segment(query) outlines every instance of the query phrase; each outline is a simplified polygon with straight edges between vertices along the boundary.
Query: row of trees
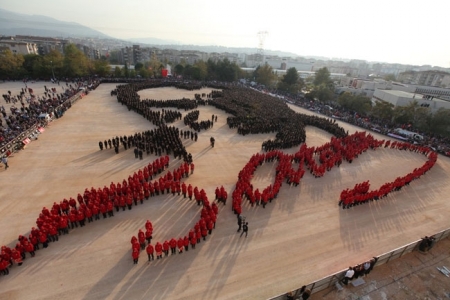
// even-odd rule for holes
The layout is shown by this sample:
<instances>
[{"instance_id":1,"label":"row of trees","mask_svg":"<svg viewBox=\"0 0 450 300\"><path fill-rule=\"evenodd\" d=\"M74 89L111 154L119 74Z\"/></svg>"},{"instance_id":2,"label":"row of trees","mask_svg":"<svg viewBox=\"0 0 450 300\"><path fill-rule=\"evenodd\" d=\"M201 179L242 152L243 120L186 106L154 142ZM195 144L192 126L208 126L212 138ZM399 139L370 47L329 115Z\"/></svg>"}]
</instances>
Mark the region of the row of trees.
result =
<instances>
[{"instance_id":1,"label":"row of trees","mask_svg":"<svg viewBox=\"0 0 450 300\"><path fill-rule=\"evenodd\" d=\"M23 54L13 54L10 50L6 50L0 53L0 79L21 79L26 77L35 78L52 78L53 76L57 78L66 77L77 77L96 74L100 76L104 76L110 73L110 67L108 62L105 58L98 60L92 61L87 58L82 51L77 48L73 43L66 46L64 56L59 51L54 50L44 56L33 54L21 55Z\"/></svg>"},{"instance_id":2,"label":"row of trees","mask_svg":"<svg viewBox=\"0 0 450 300\"><path fill-rule=\"evenodd\" d=\"M395 106L389 102L378 101L377 100L373 106L371 99L367 97L359 95L354 95L348 92L344 92L338 97L337 102L340 106L352 112L357 113L362 116L372 116L377 118L385 124L411 124L415 128L425 132L430 132L439 134L445 136L450 136L450 110L442 108L433 114L427 107L421 107L417 101L412 101L406 106Z\"/></svg>"}]
</instances>

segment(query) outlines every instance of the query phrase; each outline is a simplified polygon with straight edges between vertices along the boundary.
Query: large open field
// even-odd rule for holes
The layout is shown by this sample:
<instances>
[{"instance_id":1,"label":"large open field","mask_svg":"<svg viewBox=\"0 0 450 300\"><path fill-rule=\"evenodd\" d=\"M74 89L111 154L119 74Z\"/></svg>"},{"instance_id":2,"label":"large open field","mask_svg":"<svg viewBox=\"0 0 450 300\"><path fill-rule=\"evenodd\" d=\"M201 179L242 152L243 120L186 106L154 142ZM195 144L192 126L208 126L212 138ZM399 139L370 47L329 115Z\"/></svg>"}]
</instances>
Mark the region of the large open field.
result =
<instances>
[{"instance_id":1,"label":"large open field","mask_svg":"<svg viewBox=\"0 0 450 300\"><path fill-rule=\"evenodd\" d=\"M154 228L154 242L185 235L198 219L201 210L195 203L180 196L160 195L110 218L93 222L82 228L74 229L44 250L37 251L34 258L27 258L21 267L12 266L9 276L0 276L0 299L263 299L283 293L410 242L449 227L450 159L440 156L435 167L423 177L401 191L379 201L345 210L340 209L337 204L342 190L369 179L375 188L424 164L426 158L416 153L389 149L378 149L363 154L351 164L344 163L318 179L307 173L298 187L283 185L279 197L265 208L244 205L243 212L250 224L248 238L238 236L236 217L231 210L231 200L226 206L220 205L216 229L193 250L148 263L146 254L142 252L138 266L132 263L130 238L150 219ZM127 135L153 128L151 123L118 103L109 93L116 85L103 84L79 101L24 150L9 158L9 170L0 169L0 244L14 245L19 234L28 234L42 208L83 192L85 188L109 186L110 182L120 182L157 157L150 155L141 160L135 159L132 149L115 154L113 149L99 151L98 142L112 137ZM274 135L266 134L240 136L226 125L227 114L210 106L200 107L200 120L210 119L212 114L219 115L213 128L200 133L197 142L183 140L195 163L195 172L185 182L205 189L210 200L214 199L214 188L223 185L231 196L238 174L253 154L261 151L261 143ZM141 98L168 99L192 98L195 93L172 88L140 91ZM265 187L274 179L276 164L265 164L255 172L253 186ZM318 146L328 142L331 135L317 128L307 127L307 145ZM17 92L24 85L19 83L1 83L0 90L2 94L9 90ZM178 166L180 161L171 157L170 170ZM343 127L351 133L359 129L344 123ZM40 91L45 83L34 83L34 91ZM215 136L216 146L211 148L208 141L211 136ZM183 120L172 124L185 131ZM291 106L295 111L306 112L300 108ZM298 149L285 149L291 154ZM379 140L386 137L375 135Z\"/></svg>"}]
</instances>

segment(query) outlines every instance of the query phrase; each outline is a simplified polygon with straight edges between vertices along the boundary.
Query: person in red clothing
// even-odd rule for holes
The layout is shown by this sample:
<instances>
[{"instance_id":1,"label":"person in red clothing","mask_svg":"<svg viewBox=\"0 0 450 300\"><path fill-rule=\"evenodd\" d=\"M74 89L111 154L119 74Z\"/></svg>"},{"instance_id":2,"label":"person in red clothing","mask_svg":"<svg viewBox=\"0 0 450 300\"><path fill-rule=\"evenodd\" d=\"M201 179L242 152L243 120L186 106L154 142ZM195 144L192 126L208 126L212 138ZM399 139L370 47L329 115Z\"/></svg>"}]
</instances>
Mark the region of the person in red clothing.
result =
<instances>
[{"instance_id":1,"label":"person in red clothing","mask_svg":"<svg viewBox=\"0 0 450 300\"><path fill-rule=\"evenodd\" d=\"M208 232L206 228L206 227L205 227L201 229L201 234L203 238L204 242L206 239L207 234L208 236Z\"/></svg>"},{"instance_id":2,"label":"person in red clothing","mask_svg":"<svg viewBox=\"0 0 450 300\"><path fill-rule=\"evenodd\" d=\"M195 234L195 232L192 237L190 239L191 248L194 249L195 249L195 246L197 242L197 238Z\"/></svg>"},{"instance_id":3,"label":"person in red clothing","mask_svg":"<svg viewBox=\"0 0 450 300\"><path fill-rule=\"evenodd\" d=\"M146 248L146 250L148 257L148 261L154 260L154 254L153 256L154 251L154 247L149 243Z\"/></svg>"},{"instance_id":4,"label":"person in red clothing","mask_svg":"<svg viewBox=\"0 0 450 300\"><path fill-rule=\"evenodd\" d=\"M8 268L10 264L9 263L9 262L1 258L0 259L0 274L7 275L9 274L9 268Z\"/></svg>"},{"instance_id":5,"label":"person in red clothing","mask_svg":"<svg viewBox=\"0 0 450 300\"><path fill-rule=\"evenodd\" d=\"M192 200L193 192L193 188L191 184L189 184L187 189L188 193L189 200Z\"/></svg>"},{"instance_id":6,"label":"person in red clothing","mask_svg":"<svg viewBox=\"0 0 450 300\"><path fill-rule=\"evenodd\" d=\"M138 264L139 254L139 250L135 248L133 248L132 252L132 256L134 264Z\"/></svg>"},{"instance_id":7,"label":"person in red clothing","mask_svg":"<svg viewBox=\"0 0 450 300\"><path fill-rule=\"evenodd\" d=\"M34 247L32 243L31 242L28 242L24 243L24 245L25 251L29 252L31 256L32 257L36 256L35 255Z\"/></svg>"},{"instance_id":8,"label":"person in red clothing","mask_svg":"<svg viewBox=\"0 0 450 300\"><path fill-rule=\"evenodd\" d=\"M145 248L145 236L144 232L140 229L139 228L138 237L139 243L142 250L146 249Z\"/></svg>"},{"instance_id":9,"label":"person in red clothing","mask_svg":"<svg viewBox=\"0 0 450 300\"><path fill-rule=\"evenodd\" d=\"M166 257L168 256L169 252L169 247L170 249L169 244L169 243L166 239L166 241L164 241L163 246L162 244L163 250L164 252Z\"/></svg>"},{"instance_id":10,"label":"person in red clothing","mask_svg":"<svg viewBox=\"0 0 450 300\"><path fill-rule=\"evenodd\" d=\"M145 233L145 237L147 241L147 243L150 243L151 242L153 229L152 228L148 228L150 229L147 229Z\"/></svg>"},{"instance_id":11,"label":"person in red clothing","mask_svg":"<svg viewBox=\"0 0 450 300\"><path fill-rule=\"evenodd\" d=\"M22 262L22 257L20 252L18 250L14 249L12 249L11 257L14 262L18 264L18 266L21 266L23 261Z\"/></svg>"},{"instance_id":12,"label":"person in red clothing","mask_svg":"<svg viewBox=\"0 0 450 300\"><path fill-rule=\"evenodd\" d=\"M47 248L48 247L48 243L47 234L42 231L40 231L39 236L39 242L43 244L43 248Z\"/></svg>"},{"instance_id":13,"label":"person in red clothing","mask_svg":"<svg viewBox=\"0 0 450 300\"><path fill-rule=\"evenodd\" d=\"M194 167L195 169L194 163L192 163L190 164L191 174L195 173L194 172Z\"/></svg>"},{"instance_id":14,"label":"person in red clothing","mask_svg":"<svg viewBox=\"0 0 450 300\"><path fill-rule=\"evenodd\" d=\"M173 238L172 238L169 243L171 250L171 254L174 255L176 254L177 241Z\"/></svg>"},{"instance_id":15,"label":"person in red clothing","mask_svg":"<svg viewBox=\"0 0 450 300\"><path fill-rule=\"evenodd\" d=\"M189 240L188 236L185 236L183 240L184 244L184 247L187 252L189 248Z\"/></svg>"},{"instance_id":16,"label":"person in red clothing","mask_svg":"<svg viewBox=\"0 0 450 300\"><path fill-rule=\"evenodd\" d=\"M184 244L184 239L180 237L177 242L178 249L180 254L183 252Z\"/></svg>"},{"instance_id":17,"label":"person in red clothing","mask_svg":"<svg viewBox=\"0 0 450 300\"><path fill-rule=\"evenodd\" d=\"M157 258L158 259L162 258L162 254L163 248L162 246L158 241L155 246L155 250Z\"/></svg>"}]
</instances>

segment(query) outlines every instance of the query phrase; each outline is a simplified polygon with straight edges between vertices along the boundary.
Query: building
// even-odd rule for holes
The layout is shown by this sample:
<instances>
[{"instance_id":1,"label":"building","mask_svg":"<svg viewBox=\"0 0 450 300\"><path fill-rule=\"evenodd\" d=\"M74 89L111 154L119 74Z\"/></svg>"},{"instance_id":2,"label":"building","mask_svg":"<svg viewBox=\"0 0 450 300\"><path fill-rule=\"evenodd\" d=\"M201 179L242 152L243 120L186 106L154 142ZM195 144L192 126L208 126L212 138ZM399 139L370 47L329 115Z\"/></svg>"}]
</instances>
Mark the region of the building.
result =
<instances>
[{"instance_id":1,"label":"building","mask_svg":"<svg viewBox=\"0 0 450 300\"><path fill-rule=\"evenodd\" d=\"M445 87L449 86L450 82L450 74L446 72L434 70L429 70L425 71L408 71L398 74L398 81L403 83L421 85L425 86L440 87Z\"/></svg>"},{"instance_id":2,"label":"building","mask_svg":"<svg viewBox=\"0 0 450 300\"><path fill-rule=\"evenodd\" d=\"M38 48L36 43L29 42L16 40L12 37L7 37L9 38L1 38L0 41L0 47L4 49L8 49L14 54L20 54L24 55L31 54L38 54Z\"/></svg>"},{"instance_id":3,"label":"building","mask_svg":"<svg viewBox=\"0 0 450 300\"><path fill-rule=\"evenodd\" d=\"M64 47L71 42L68 40L55 38L45 37L33 36L17 35L16 34L15 39L22 41L34 43L36 44L38 48L38 53L36 54L42 55L46 55L52 51L57 51L61 53L62 55L64 52Z\"/></svg>"},{"instance_id":4,"label":"building","mask_svg":"<svg viewBox=\"0 0 450 300\"><path fill-rule=\"evenodd\" d=\"M374 105L378 101L388 102L396 106L408 106L411 102L416 101L419 107L426 107L430 109L431 113L434 113L441 108L450 109L450 101L447 101L439 99L416 93L412 93L403 91L395 90L386 90L376 89L371 100Z\"/></svg>"}]
</instances>

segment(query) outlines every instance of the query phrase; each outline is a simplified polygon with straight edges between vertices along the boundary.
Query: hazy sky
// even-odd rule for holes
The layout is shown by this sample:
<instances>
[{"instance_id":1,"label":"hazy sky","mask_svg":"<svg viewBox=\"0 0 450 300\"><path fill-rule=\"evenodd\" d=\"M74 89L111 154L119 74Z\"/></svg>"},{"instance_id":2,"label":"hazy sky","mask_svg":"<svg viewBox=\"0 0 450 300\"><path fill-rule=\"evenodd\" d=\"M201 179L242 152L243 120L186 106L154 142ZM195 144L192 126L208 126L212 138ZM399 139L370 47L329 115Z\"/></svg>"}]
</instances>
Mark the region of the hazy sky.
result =
<instances>
[{"instance_id":1,"label":"hazy sky","mask_svg":"<svg viewBox=\"0 0 450 300\"><path fill-rule=\"evenodd\" d=\"M43 15L66 21L76 22L117 38L151 37L176 41L182 43L204 45L217 45L233 47L258 47L259 41L257 33L263 31L268 32L264 45L265 49L289 51L301 55L313 55L338 58L348 58L397 63L450 67L450 42L448 21L450 9L450 0L409 1L399 0L356 1L352 0L268 1L231 0L225 1L203 0L180 0L164 1L140 0L0 0L0 8L20 13Z\"/></svg>"}]
</instances>

